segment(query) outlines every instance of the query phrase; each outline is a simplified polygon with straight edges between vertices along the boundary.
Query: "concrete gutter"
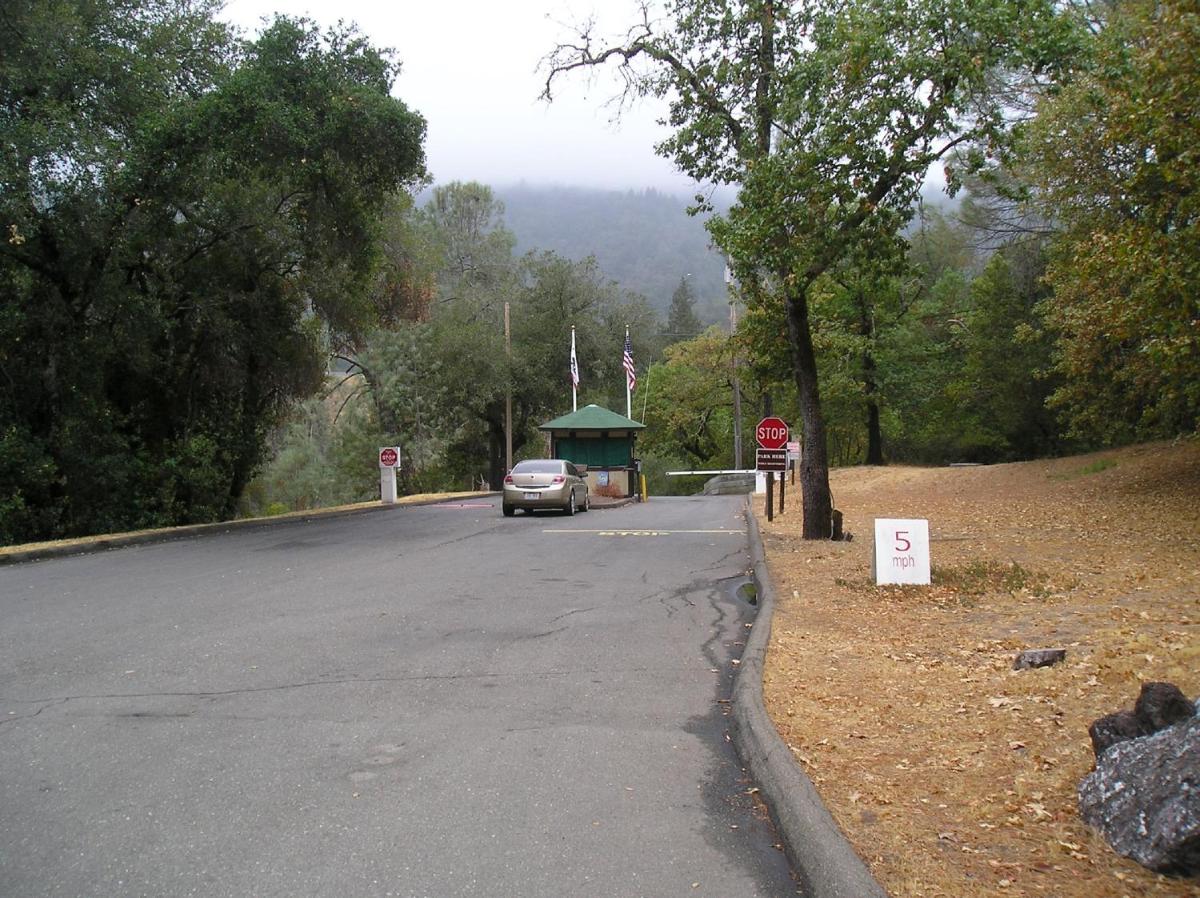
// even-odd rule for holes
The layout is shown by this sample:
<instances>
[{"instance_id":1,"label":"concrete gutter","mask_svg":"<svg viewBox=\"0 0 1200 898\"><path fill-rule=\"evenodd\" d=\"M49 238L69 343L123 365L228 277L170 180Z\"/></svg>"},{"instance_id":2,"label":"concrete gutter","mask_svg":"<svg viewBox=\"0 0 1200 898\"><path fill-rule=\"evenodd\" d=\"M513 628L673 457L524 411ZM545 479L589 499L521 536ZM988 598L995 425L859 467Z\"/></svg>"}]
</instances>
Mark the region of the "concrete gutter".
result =
<instances>
[{"instance_id":1,"label":"concrete gutter","mask_svg":"<svg viewBox=\"0 0 1200 898\"><path fill-rule=\"evenodd\" d=\"M623 507L633 504L635 500L630 497L625 497L617 499L612 499L607 497L593 496L591 499L591 510L605 510Z\"/></svg>"},{"instance_id":2,"label":"concrete gutter","mask_svg":"<svg viewBox=\"0 0 1200 898\"><path fill-rule=\"evenodd\" d=\"M496 492L467 492L443 494L425 494L399 498L393 506L376 501L289 513L268 517L238 519L222 522L146 530L12 546L0 548L0 565L91 553L101 550L148 544L290 523L305 523L320 519L341 517L371 512L382 512L400 508L444 503L500 495Z\"/></svg>"},{"instance_id":3,"label":"concrete gutter","mask_svg":"<svg viewBox=\"0 0 1200 898\"><path fill-rule=\"evenodd\" d=\"M758 614L743 654L733 692L732 733L735 747L770 808L789 858L800 880L805 898L888 898L849 843L822 802L812 782L800 768L765 711L762 688L765 658L776 599L768 572L760 532L748 498L746 506L747 529L758 600Z\"/></svg>"}]
</instances>

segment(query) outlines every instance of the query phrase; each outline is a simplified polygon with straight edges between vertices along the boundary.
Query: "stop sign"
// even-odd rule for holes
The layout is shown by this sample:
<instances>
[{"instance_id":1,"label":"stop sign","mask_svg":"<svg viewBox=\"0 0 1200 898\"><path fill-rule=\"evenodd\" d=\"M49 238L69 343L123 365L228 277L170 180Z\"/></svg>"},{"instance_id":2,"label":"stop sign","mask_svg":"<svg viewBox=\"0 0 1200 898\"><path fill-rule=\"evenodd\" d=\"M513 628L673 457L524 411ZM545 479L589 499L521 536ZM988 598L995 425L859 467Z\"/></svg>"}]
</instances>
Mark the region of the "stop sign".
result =
<instances>
[{"instance_id":1,"label":"stop sign","mask_svg":"<svg viewBox=\"0 0 1200 898\"><path fill-rule=\"evenodd\" d=\"M385 447L380 450L379 457L379 461L380 467L390 468L396 466L398 459L398 454L395 448L391 447Z\"/></svg>"},{"instance_id":2,"label":"stop sign","mask_svg":"<svg viewBox=\"0 0 1200 898\"><path fill-rule=\"evenodd\" d=\"M787 424L779 417L770 416L761 420L756 428L755 434L759 446L765 449L783 449L788 441L789 431Z\"/></svg>"}]
</instances>

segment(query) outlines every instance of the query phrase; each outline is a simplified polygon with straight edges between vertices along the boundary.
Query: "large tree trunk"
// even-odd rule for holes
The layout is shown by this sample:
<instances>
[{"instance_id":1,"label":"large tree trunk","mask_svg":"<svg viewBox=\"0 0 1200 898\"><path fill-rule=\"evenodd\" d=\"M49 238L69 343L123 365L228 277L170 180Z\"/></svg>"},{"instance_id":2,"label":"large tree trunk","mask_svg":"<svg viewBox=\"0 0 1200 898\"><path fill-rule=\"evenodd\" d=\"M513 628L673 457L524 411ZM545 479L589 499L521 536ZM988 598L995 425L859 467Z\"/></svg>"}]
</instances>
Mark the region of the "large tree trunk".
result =
<instances>
[{"instance_id":1,"label":"large tree trunk","mask_svg":"<svg viewBox=\"0 0 1200 898\"><path fill-rule=\"evenodd\" d=\"M882 438L878 397L877 365L872 352L875 337L873 316L864 291L860 285L857 294L857 301L859 316L859 333L867 342L862 356L864 392L867 410L867 421L868 445L865 461L866 465L884 465Z\"/></svg>"},{"instance_id":2,"label":"large tree trunk","mask_svg":"<svg viewBox=\"0 0 1200 898\"><path fill-rule=\"evenodd\" d=\"M867 403L868 418L867 422L868 434L868 444L865 462L868 465L885 465L882 447L882 440L879 405L873 398L868 398Z\"/></svg>"},{"instance_id":3,"label":"large tree trunk","mask_svg":"<svg viewBox=\"0 0 1200 898\"><path fill-rule=\"evenodd\" d=\"M803 442L800 470L803 516L803 539L829 539L832 534L832 502L828 473L827 439L819 395L817 367L809 322L806 291L788 291L786 299L788 336L796 382L799 394Z\"/></svg>"},{"instance_id":4,"label":"large tree trunk","mask_svg":"<svg viewBox=\"0 0 1200 898\"><path fill-rule=\"evenodd\" d=\"M865 462L868 465L885 465L882 446L882 437L879 406L877 396L878 387L876 373L877 368L872 352L868 350L863 353L864 388L867 410L867 422L868 444Z\"/></svg>"}]
</instances>

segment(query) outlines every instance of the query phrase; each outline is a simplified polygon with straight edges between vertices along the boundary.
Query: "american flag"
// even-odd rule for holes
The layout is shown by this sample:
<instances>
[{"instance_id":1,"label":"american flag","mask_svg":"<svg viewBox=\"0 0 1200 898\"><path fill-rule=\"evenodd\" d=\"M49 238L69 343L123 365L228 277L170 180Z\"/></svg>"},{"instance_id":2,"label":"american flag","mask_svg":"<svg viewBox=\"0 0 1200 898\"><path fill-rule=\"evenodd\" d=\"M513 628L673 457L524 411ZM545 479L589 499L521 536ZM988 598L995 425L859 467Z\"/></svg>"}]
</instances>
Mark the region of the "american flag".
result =
<instances>
[{"instance_id":1,"label":"american flag","mask_svg":"<svg viewBox=\"0 0 1200 898\"><path fill-rule=\"evenodd\" d=\"M630 392L634 391L636 386L636 369L632 354L632 347L630 338L627 332L624 345L623 360L623 364L627 377L627 385Z\"/></svg>"}]
</instances>

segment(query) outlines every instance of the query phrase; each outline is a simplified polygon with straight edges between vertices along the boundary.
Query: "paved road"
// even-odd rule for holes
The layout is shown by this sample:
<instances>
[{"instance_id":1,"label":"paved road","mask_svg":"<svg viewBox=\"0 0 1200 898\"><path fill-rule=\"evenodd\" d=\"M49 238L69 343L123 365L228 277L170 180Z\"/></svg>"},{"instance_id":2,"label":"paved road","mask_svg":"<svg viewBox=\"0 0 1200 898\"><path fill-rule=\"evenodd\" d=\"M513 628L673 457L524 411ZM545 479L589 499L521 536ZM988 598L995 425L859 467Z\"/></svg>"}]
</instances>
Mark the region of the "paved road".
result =
<instances>
[{"instance_id":1,"label":"paved road","mask_svg":"<svg viewBox=\"0 0 1200 898\"><path fill-rule=\"evenodd\" d=\"M748 566L740 498L669 499L575 516L523 515L507 520L485 500L293 524L0 568L0 895L508 896L782 896L797 890L726 740L725 698L753 609L734 594Z\"/></svg>"}]
</instances>

